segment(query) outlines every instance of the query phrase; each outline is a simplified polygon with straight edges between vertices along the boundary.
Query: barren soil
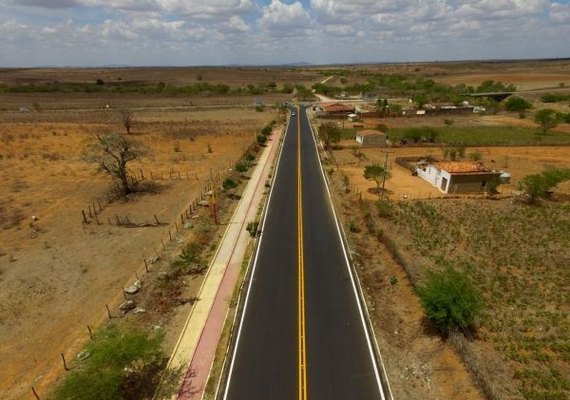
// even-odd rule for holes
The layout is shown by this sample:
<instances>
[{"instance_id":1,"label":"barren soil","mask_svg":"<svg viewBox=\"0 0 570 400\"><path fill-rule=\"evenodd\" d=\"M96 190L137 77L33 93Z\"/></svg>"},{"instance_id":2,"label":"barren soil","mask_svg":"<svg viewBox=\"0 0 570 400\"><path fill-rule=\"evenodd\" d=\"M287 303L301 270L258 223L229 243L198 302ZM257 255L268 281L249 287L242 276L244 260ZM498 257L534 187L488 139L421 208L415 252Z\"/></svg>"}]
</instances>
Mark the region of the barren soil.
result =
<instances>
[{"instance_id":1,"label":"barren soil","mask_svg":"<svg viewBox=\"0 0 570 400\"><path fill-rule=\"evenodd\" d=\"M133 138L142 141L148 149L147 156L132 165L132 171L139 176L142 169L146 185L152 184L152 192L138 193L126 199L112 199L106 195L111 186L107 177L96 174L96 168L81 161L80 154L88 138L107 129L122 131L115 112L106 110L107 114L80 112L3 113L0 137L0 176L2 180L0 202L0 379L0 399L21 399L31 395L31 385L44 394L47 385L63 372L60 353L64 353L69 361L88 338L87 325L94 327L106 318L106 303L114 315L122 296L122 289L136 280L135 271L144 270L143 259L151 259L164 241L168 243L168 232L180 214L203 190L212 174L224 173L242 153L262 126L274 117L274 112L257 113L250 108L198 111L182 110L140 111L136 117ZM124 221L127 215L131 222L153 224L155 215L163 225L156 227L119 227L114 223L117 216ZM90 203L98 209L100 200L102 209L98 216L101 226L88 216L89 224L83 224L81 210L88 212Z\"/></svg>"}]
</instances>

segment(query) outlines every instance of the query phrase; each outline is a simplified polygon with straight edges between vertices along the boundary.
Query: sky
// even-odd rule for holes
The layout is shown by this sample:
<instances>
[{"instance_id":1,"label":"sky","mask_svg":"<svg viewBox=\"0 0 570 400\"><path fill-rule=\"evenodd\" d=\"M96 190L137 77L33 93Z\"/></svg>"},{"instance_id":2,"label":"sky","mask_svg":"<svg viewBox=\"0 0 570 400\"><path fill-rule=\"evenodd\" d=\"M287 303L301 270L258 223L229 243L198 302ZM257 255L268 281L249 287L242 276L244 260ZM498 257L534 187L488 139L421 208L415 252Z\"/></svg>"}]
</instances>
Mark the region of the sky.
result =
<instances>
[{"instance_id":1,"label":"sky","mask_svg":"<svg viewBox=\"0 0 570 400\"><path fill-rule=\"evenodd\" d=\"M316 64L494 59L555 58L570 57L570 0L258 0L0 0L0 67L133 65L137 66L252 65L271 65L304 62Z\"/></svg>"}]
</instances>

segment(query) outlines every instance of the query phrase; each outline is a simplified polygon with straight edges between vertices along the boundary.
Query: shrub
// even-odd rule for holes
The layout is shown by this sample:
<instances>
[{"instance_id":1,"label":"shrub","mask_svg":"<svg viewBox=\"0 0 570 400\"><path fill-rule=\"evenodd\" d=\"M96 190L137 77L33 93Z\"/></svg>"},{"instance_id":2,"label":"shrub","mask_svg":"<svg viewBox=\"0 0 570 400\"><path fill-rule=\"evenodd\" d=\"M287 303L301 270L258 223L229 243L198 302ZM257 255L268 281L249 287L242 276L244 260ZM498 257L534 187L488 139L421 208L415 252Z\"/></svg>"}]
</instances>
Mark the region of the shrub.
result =
<instances>
[{"instance_id":1,"label":"shrub","mask_svg":"<svg viewBox=\"0 0 570 400\"><path fill-rule=\"evenodd\" d=\"M238 162L235 166L235 170L240 173L244 173L247 171L249 167L247 163L243 162Z\"/></svg>"},{"instance_id":2,"label":"shrub","mask_svg":"<svg viewBox=\"0 0 570 400\"><path fill-rule=\"evenodd\" d=\"M387 217L385 218L392 216L394 208L393 204L388 200L379 200L376 204L378 211L380 217Z\"/></svg>"},{"instance_id":3,"label":"shrub","mask_svg":"<svg viewBox=\"0 0 570 400\"><path fill-rule=\"evenodd\" d=\"M272 127L268 125L266 126L261 130L261 134L266 135L266 136L270 134L272 130Z\"/></svg>"},{"instance_id":4,"label":"shrub","mask_svg":"<svg viewBox=\"0 0 570 400\"><path fill-rule=\"evenodd\" d=\"M253 221L248 223L246 229L248 233L249 233L251 237L256 237L258 233L258 229L259 223L258 221Z\"/></svg>"},{"instance_id":5,"label":"shrub","mask_svg":"<svg viewBox=\"0 0 570 400\"><path fill-rule=\"evenodd\" d=\"M263 145L267 142L267 137L264 135L257 135L256 139L258 144L262 146Z\"/></svg>"},{"instance_id":6,"label":"shrub","mask_svg":"<svg viewBox=\"0 0 570 400\"><path fill-rule=\"evenodd\" d=\"M523 178L519 184L519 189L524 191L527 194L529 203L536 203L541 198L545 198L549 197L551 192L558 184L568 180L570 180L570 169L561 169L549 167L540 174L528 175Z\"/></svg>"},{"instance_id":7,"label":"shrub","mask_svg":"<svg viewBox=\"0 0 570 400\"><path fill-rule=\"evenodd\" d=\"M230 178L228 178L224 180L222 184L222 188L227 191L230 190L235 189L238 185L236 181Z\"/></svg>"},{"instance_id":8,"label":"shrub","mask_svg":"<svg viewBox=\"0 0 570 400\"><path fill-rule=\"evenodd\" d=\"M457 329L466 330L473 326L478 315L482 307L482 303L478 295L466 276L466 274L451 267L448 267L442 271L428 270L424 285L418 288L418 293L423 307L427 317L434 322L436 326L441 333L446 334L453 329Z\"/></svg>"},{"instance_id":9,"label":"shrub","mask_svg":"<svg viewBox=\"0 0 570 400\"><path fill-rule=\"evenodd\" d=\"M532 107L531 103L519 97L515 96L510 96L505 103L505 108L507 111L516 112L524 112L531 108L533 108Z\"/></svg>"},{"instance_id":10,"label":"shrub","mask_svg":"<svg viewBox=\"0 0 570 400\"><path fill-rule=\"evenodd\" d=\"M138 329L120 328L115 325L109 325L101 330L87 347L87 351L91 356L67 374L65 379L58 385L49 398L55 400L110 400L126 398L125 393L132 393L132 386L146 387L151 393L135 393L137 398L145 398L152 393L158 382L158 375L153 376L149 386L148 377L144 373L148 366L160 363L162 358L160 347L164 336L162 331L157 331L150 335L146 332ZM141 379L147 380L146 385L135 385Z\"/></svg>"}]
</instances>

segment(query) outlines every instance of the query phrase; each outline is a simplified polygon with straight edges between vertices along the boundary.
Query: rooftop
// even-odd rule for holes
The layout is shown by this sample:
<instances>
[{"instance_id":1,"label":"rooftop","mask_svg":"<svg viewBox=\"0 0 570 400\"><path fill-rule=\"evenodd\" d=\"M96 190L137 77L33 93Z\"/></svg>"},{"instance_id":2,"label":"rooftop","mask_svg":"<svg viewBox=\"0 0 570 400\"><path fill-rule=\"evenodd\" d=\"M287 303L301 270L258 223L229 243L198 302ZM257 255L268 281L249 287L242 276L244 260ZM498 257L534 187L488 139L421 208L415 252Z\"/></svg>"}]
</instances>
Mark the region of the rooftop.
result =
<instances>
[{"instance_id":1,"label":"rooftop","mask_svg":"<svg viewBox=\"0 0 570 400\"><path fill-rule=\"evenodd\" d=\"M458 162L450 161L448 162L436 162L435 165L438 169L447 171L449 173L459 174L480 173L489 173L493 171L480 162Z\"/></svg>"},{"instance_id":2,"label":"rooftop","mask_svg":"<svg viewBox=\"0 0 570 400\"><path fill-rule=\"evenodd\" d=\"M377 130L370 129L366 129L357 132L357 135L361 136L380 135L384 135L386 134L382 132Z\"/></svg>"}]
</instances>

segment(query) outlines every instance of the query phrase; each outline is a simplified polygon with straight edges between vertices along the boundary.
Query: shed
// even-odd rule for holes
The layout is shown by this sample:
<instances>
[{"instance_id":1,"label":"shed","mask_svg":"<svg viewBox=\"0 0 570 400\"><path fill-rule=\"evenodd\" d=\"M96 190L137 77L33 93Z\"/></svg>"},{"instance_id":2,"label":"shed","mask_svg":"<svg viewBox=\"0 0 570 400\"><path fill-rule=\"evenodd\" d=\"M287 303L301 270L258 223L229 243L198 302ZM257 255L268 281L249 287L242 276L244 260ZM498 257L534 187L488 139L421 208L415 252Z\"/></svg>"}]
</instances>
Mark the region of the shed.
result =
<instances>
[{"instance_id":1,"label":"shed","mask_svg":"<svg viewBox=\"0 0 570 400\"><path fill-rule=\"evenodd\" d=\"M358 114L352 113L347 116L347 117L349 121L354 122L360 120L360 118Z\"/></svg>"},{"instance_id":2,"label":"shed","mask_svg":"<svg viewBox=\"0 0 570 400\"><path fill-rule=\"evenodd\" d=\"M416 174L426 180L445 193L473 193L484 192L487 188L487 183L492 179L499 178L502 172L493 171L480 162L435 162L431 163L421 163L416 167Z\"/></svg>"},{"instance_id":3,"label":"shed","mask_svg":"<svg viewBox=\"0 0 570 400\"><path fill-rule=\"evenodd\" d=\"M333 103L331 104L327 104L322 107L324 112L325 112L330 115L347 115L353 113L354 113L354 107L349 106L345 104L339 103Z\"/></svg>"},{"instance_id":4,"label":"shed","mask_svg":"<svg viewBox=\"0 0 570 400\"><path fill-rule=\"evenodd\" d=\"M377 130L368 129L366 130L362 130L356 133L356 141L363 147L386 147L386 134L382 132Z\"/></svg>"}]
</instances>

